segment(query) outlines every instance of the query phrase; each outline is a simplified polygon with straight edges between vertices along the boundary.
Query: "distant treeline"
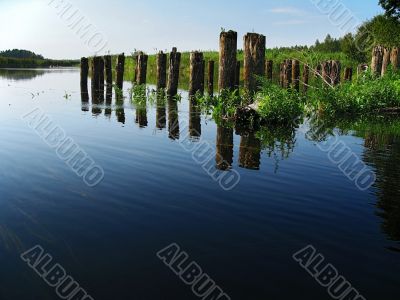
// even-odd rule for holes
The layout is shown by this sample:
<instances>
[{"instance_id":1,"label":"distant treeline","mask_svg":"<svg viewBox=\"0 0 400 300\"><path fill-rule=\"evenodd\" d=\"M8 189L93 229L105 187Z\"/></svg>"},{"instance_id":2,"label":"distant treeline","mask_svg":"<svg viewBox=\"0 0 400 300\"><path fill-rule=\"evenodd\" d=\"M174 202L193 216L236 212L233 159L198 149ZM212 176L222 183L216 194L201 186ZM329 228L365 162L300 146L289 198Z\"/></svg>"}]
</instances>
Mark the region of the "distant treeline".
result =
<instances>
[{"instance_id":1,"label":"distant treeline","mask_svg":"<svg viewBox=\"0 0 400 300\"><path fill-rule=\"evenodd\" d=\"M78 66L80 61L74 60L61 60L45 59L42 55L38 55L30 51L26 50L13 49L13 50L0 51L0 68L37 68L60 67L65 67Z\"/></svg>"},{"instance_id":2,"label":"distant treeline","mask_svg":"<svg viewBox=\"0 0 400 300\"><path fill-rule=\"evenodd\" d=\"M0 68L37 68L60 67L65 67L78 66L80 61L70 60L62 60L40 59L26 59L10 58L0 57Z\"/></svg>"}]
</instances>

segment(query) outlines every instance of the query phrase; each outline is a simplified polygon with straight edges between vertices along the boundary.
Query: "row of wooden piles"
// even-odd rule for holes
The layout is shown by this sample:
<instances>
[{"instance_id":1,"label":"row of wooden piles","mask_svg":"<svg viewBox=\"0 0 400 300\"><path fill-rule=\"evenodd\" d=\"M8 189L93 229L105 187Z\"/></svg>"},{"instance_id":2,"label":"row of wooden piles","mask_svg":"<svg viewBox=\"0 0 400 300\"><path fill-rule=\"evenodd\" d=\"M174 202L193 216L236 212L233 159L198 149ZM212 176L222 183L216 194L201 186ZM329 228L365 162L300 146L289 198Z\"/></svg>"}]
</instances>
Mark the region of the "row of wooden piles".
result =
<instances>
[{"instance_id":1,"label":"row of wooden piles","mask_svg":"<svg viewBox=\"0 0 400 300\"><path fill-rule=\"evenodd\" d=\"M290 88L300 91L301 84L305 93L309 88L310 74L321 79L328 85L335 86L342 81L352 81L353 69L349 67L344 68L343 77L341 61L331 60L320 63L315 69L304 63L301 72L301 61L294 59L287 59L280 65L279 82L283 88ZM251 93L257 92L258 86L257 77L262 77L273 80L273 61L265 59L266 47L266 39L264 35L253 33L249 33L244 36L244 46L243 50L244 56L243 66L244 88ZM241 69L241 62L237 60L237 33L233 31L220 33L219 50L218 91L239 89ZM168 96L175 96L178 90L181 55L174 47L169 55L161 51L157 54L156 63L157 90L165 90ZM189 95L203 94L206 86L209 94L213 96L214 86L214 74L215 62L211 60L207 62L207 84L205 84L206 63L202 52L194 51L190 55ZM104 91L104 81L106 85L108 94L113 84L112 60L110 55L102 57L94 57L91 64L92 82L92 93L100 98ZM398 48L390 49L378 46L373 49L371 67L373 73L384 75L389 65L393 64L393 69L399 69L399 53ZM135 55L136 63L134 82L138 85L146 84L148 61L148 55L140 52ZM117 91L122 91L124 78L125 64L125 54L117 56L115 84ZM88 58L81 58L81 85L83 90L87 89L87 80L89 72L89 62ZM368 69L368 65L363 64L358 67L358 74ZM169 64L167 69L168 56Z\"/></svg>"}]
</instances>

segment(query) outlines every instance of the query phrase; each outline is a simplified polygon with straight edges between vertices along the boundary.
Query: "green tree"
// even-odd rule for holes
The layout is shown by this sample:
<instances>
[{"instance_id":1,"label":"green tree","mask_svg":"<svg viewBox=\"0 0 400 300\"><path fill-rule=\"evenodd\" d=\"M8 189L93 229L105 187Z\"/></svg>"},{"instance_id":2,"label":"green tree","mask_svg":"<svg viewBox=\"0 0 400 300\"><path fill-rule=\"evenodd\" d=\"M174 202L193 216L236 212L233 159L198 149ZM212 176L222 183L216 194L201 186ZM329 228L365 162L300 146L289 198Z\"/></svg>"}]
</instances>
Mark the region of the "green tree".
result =
<instances>
[{"instance_id":1,"label":"green tree","mask_svg":"<svg viewBox=\"0 0 400 300\"><path fill-rule=\"evenodd\" d=\"M400 20L400 0L380 0L379 3L386 11L386 15L392 17L397 18L395 19Z\"/></svg>"}]
</instances>

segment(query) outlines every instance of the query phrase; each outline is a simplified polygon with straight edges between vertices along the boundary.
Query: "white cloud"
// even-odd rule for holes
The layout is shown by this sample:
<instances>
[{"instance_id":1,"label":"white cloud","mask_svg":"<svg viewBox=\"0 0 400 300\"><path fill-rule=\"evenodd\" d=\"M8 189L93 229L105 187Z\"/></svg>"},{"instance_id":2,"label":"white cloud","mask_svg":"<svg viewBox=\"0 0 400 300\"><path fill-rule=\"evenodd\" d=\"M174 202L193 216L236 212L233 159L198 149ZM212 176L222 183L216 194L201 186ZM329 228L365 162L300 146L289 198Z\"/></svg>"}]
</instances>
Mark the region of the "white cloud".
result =
<instances>
[{"instance_id":1,"label":"white cloud","mask_svg":"<svg viewBox=\"0 0 400 300\"><path fill-rule=\"evenodd\" d=\"M274 8L267 11L274 14L281 14L298 15L305 15L305 13L303 10L293 7L278 7Z\"/></svg>"}]
</instances>

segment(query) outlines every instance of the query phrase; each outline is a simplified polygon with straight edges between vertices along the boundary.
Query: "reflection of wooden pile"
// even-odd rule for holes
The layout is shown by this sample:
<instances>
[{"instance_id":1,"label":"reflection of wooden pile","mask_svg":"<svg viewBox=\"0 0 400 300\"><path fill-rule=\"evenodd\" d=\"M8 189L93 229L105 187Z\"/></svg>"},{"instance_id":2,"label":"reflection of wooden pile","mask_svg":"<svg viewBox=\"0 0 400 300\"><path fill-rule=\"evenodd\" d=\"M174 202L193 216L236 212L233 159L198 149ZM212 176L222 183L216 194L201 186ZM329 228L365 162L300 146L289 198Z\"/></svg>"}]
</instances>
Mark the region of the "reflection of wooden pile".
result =
<instances>
[{"instance_id":1,"label":"reflection of wooden pile","mask_svg":"<svg viewBox=\"0 0 400 300\"><path fill-rule=\"evenodd\" d=\"M220 170L225 170L229 169L232 165L233 161L233 129L230 128L218 127L217 130L216 154L216 168Z\"/></svg>"},{"instance_id":2,"label":"reflection of wooden pile","mask_svg":"<svg viewBox=\"0 0 400 300\"><path fill-rule=\"evenodd\" d=\"M241 139L239 155L239 166L243 168L255 170L259 170L260 168L261 149L261 145L260 140L255 137L254 133L249 133L242 136Z\"/></svg>"}]
</instances>

